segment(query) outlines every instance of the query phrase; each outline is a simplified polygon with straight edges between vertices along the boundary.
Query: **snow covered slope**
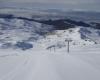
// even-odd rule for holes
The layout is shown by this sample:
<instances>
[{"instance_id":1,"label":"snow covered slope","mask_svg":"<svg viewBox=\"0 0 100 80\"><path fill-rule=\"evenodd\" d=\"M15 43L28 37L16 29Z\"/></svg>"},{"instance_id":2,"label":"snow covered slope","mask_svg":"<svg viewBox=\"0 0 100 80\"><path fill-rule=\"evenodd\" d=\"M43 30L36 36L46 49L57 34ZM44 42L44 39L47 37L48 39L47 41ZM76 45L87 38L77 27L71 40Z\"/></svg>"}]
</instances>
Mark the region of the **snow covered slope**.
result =
<instances>
[{"instance_id":1,"label":"snow covered slope","mask_svg":"<svg viewBox=\"0 0 100 80\"><path fill-rule=\"evenodd\" d=\"M32 21L27 20L23 18L24 19L18 19L17 17L15 18L10 18L12 19L6 18L0 18L0 48L13 48L15 49L17 44L18 48L20 45L20 47L24 47L25 50L25 46L29 47L30 45L35 47L35 45L36 45L45 49L49 49L53 47L56 47L58 49L63 48L67 46L68 40L70 40L70 44L72 47L77 46L84 46L88 45L99 44L100 42L100 31L99 29L95 29L90 27L80 26L75 26L74 28L70 28L70 25L68 30L67 28L61 30L59 29L60 30L55 30L55 25L49 25L38 22ZM28 46L26 45L29 44Z\"/></svg>"},{"instance_id":2,"label":"snow covered slope","mask_svg":"<svg viewBox=\"0 0 100 80\"><path fill-rule=\"evenodd\" d=\"M46 51L42 49L39 49L35 51L35 49L25 51L15 50L0 50L0 80L100 80L100 54L99 56L100 49L100 45L94 45L96 46L89 47L85 47L85 49L80 49L77 51L72 52L68 54L66 51L56 52L52 52ZM92 50L93 49L95 50Z\"/></svg>"},{"instance_id":3,"label":"snow covered slope","mask_svg":"<svg viewBox=\"0 0 100 80\"><path fill-rule=\"evenodd\" d=\"M78 26L80 27L71 28L66 30L56 30L47 34L44 39L40 40L40 43L39 44L43 46L45 46L43 47L47 49L54 48L55 47L59 49L62 48L66 47L68 43L68 40L70 40L70 46L74 47L77 46L84 46L96 44L100 43L100 33L99 35L100 31L100 30L95 29L91 28L82 27Z\"/></svg>"},{"instance_id":4,"label":"snow covered slope","mask_svg":"<svg viewBox=\"0 0 100 80\"><path fill-rule=\"evenodd\" d=\"M38 39L43 37L43 34L47 34L46 33L51 31L53 27L48 25L32 21L30 21L22 19L16 19L18 18L10 19L0 18L0 47L3 48L7 48L5 47L9 48L7 47L11 48L10 47L16 48L13 46L18 42L28 42L28 43L32 42L32 43Z\"/></svg>"}]
</instances>

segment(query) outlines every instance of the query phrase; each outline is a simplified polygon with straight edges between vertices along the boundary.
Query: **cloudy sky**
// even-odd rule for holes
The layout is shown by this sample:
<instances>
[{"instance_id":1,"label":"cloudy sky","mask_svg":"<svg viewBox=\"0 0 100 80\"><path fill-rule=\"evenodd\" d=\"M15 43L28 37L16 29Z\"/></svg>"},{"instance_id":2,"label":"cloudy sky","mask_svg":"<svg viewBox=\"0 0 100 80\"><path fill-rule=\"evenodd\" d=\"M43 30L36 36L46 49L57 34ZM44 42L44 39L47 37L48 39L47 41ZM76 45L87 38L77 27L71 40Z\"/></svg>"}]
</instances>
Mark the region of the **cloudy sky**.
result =
<instances>
[{"instance_id":1,"label":"cloudy sky","mask_svg":"<svg viewBox=\"0 0 100 80\"><path fill-rule=\"evenodd\" d=\"M93 10L100 11L100 0L0 0L0 5L3 6L7 4L8 3L24 3L22 4L27 3L34 3L32 4L37 3L46 4L50 4L49 7L50 7L51 4L51 7L53 6L54 8L54 4L57 8L57 6L60 7L64 7L62 8L66 7L70 9L78 9L89 10ZM28 6L28 5L27 4L27 6Z\"/></svg>"},{"instance_id":2,"label":"cloudy sky","mask_svg":"<svg viewBox=\"0 0 100 80\"><path fill-rule=\"evenodd\" d=\"M98 3L99 2L100 4L100 0L0 0L0 1L5 2L35 2L48 3L65 3L63 4L68 3L74 4L83 3Z\"/></svg>"}]
</instances>

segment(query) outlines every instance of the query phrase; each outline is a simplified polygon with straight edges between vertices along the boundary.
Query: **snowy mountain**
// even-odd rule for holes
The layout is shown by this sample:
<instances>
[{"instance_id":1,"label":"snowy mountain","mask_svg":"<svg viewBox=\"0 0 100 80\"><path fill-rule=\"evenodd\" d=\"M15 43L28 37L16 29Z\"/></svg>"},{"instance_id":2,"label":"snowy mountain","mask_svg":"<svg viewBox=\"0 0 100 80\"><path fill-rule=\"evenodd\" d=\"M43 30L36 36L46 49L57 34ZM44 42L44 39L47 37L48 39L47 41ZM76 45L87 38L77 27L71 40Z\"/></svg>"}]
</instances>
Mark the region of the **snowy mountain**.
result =
<instances>
[{"instance_id":1,"label":"snowy mountain","mask_svg":"<svg viewBox=\"0 0 100 80\"><path fill-rule=\"evenodd\" d=\"M40 43L39 44L43 46L43 47L47 49L51 49L55 47L55 48L59 49L67 47L68 43L68 40L70 40L70 46L73 47L78 46L82 47L83 46L92 45L100 43L100 34L99 36L100 30L95 29L91 28L86 28L78 26L79 27L73 28L72 28L65 30L56 30L47 34L44 39L40 40Z\"/></svg>"},{"instance_id":2,"label":"snowy mountain","mask_svg":"<svg viewBox=\"0 0 100 80\"><path fill-rule=\"evenodd\" d=\"M48 25L32 21L24 20L15 18L13 19L0 18L0 45L1 45L0 47L3 48L7 48L5 47L9 48L8 47L10 48L10 46L13 47L18 43L16 42L28 42L28 43L36 41L38 39L43 37L43 34L45 34L50 31L51 31L53 27Z\"/></svg>"},{"instance_id":3,"label":"snowy mountain","mask_svg":"<svg viewBox=\"0 0 100 80\"><path fill-rule=\"evenodd\" d=\"M23 49L23 50L35 47L36 43L39 46L45 47L45 49L49 49L47 48L52 47L62 48L67 46L67 40L70 39L70 44L73 46L82 46L96 44L100 43L100 30L96 27L94 26L99 26L95 24L97 23L88 23L80 21L77 21L69 19L65 19L47 20L43 19L37 20L24 17L21 17L9 15L2 15L0 19L0 48L6 49L7 48L15 48L13 49L19 48Z\"/></svg>"},{"instance_id":4,"label":"snowy mountain","mask_svg":"<svg viewBox=\"0 0 100 80\"><path fill-rule=\"evenodd\" d=\"M61 19L55 18L51 19L47 17L39 17L37 20L37 16L33 16L36 17L36 18L31 17L15 16L11 15L7 14L9 15L0 15L0 80L100 80L100 29L100 23L96 22L92 22L90 23L82 21L79 21L71 19L65 19L59 18ZM67 52L68 46L68 40L69 42L69 52ZM21 13L22 15L27 16L25 15Z\"/></svg>"}]
</instances>

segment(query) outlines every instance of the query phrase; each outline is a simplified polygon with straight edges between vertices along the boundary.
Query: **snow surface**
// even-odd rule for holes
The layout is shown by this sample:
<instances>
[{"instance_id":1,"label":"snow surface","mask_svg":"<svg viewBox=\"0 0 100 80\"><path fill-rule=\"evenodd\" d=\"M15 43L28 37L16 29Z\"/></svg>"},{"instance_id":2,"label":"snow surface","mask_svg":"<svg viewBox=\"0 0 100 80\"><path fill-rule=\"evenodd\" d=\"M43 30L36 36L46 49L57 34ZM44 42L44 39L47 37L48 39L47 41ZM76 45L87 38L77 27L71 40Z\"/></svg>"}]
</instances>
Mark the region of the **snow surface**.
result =
<instances>
[{"instance_id":1,"label":"snow surface","mask_svg":"<svg viewBox=\"0 0 100 80\"><path fill-rule=\"evenodd\" d=\"M17 50L10 50L10 49L3 51L5 50L0 50L0 80L100 80L100 45L95 45L91 47L91 46L81 48L77 48L71 49L70 53L67 53L65 48L60 51L51 51L51 52L38 47L30 50L25 51Z\"/></svg>"}]
</instances>

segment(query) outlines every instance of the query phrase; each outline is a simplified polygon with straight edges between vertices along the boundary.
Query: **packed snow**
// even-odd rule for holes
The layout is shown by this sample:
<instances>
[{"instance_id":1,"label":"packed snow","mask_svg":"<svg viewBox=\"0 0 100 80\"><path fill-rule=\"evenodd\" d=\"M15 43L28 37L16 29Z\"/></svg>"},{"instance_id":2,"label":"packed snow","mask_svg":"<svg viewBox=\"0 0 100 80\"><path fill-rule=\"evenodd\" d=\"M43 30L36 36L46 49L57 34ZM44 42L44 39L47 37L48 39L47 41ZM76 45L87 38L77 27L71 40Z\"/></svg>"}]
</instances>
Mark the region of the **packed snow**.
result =
<instances>
[{"instance_id":1,"label":"packed snow","mask_svg":"<svg viewBox=\"0 0 100 80\"><path fill-rule=\"evenodd\" d=\"M51 51L51 52L47 50L43 50L42 48L36 48L29 50L25 51L17 50L0 50L0 80L99 80L100 78L100 49L100 45L94 45L96 46L81 48L71 49L70 53L67 53L66 49L64 49L61 51Z\"/></svg>"}]
</instances>

